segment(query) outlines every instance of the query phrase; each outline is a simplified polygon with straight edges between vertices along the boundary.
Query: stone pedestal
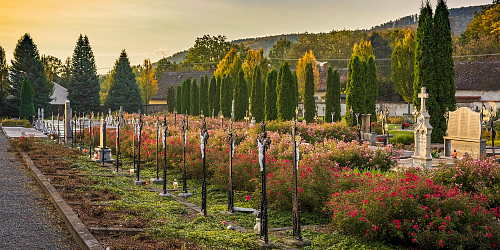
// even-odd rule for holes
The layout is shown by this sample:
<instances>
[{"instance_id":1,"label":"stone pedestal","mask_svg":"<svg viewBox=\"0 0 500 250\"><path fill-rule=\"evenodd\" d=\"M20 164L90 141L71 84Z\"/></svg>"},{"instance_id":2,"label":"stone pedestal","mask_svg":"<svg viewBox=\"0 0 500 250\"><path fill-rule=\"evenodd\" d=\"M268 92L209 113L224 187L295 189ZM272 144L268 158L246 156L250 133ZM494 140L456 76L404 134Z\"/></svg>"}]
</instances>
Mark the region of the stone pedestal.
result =
<instances>
[{"instance_id":1,"label":"stone pedestal","mask_svg":"<svg viewBox=\"0 0 500 250\"><path fill-rule=\"evenodd\" d=\"M290 239L284 239L283 242L285 244L292 247L296 247L300 248L304 246L310 245L310 241L306 239L299 240L292 238L288 238Z\"/></svg>"},{"instance_id":2,"label":"stone pedestal","mask_svg":"<svg viewBox=\"0 0 500 250\"><path fill-rule=\"evenodd\" d=\"M421 100L421 108L420 113L417 117L417 122L414 127L414 142L415 140L414 155L412 156L413 162L413 166L418 167L432 168L432 157L430 153L431 136L433 128L430 124L430 116L425 109L425 98L428 98L428 95L425 91L425 87L422 87L422 92L418 96Z\"/></svg>"},{"instance_id":3,"label":"stone pedestal","mask_svg":"<svg viewBox=\"0 0 500 250\"><path fill-rule=\"evenodd\" d=\"M172 197L172 195L168 193L162 194L164 193L160 193L159 196L164 197Z\"/></svg>"},{"instance_id":4,"label":"stone pedestal","mask_svg":"<svg viewBox=\"0 0 500 250\"><path fill-rule=\"evenodd\" d=\"M260 239L258 240L257 241L257 245L259 250L270 250L275 248L274 244L270 243L271 242L266 243L262 240Z\"/></svg>"},{"instance_id":5,"label":"stone pedestal","mask_svg":"<svg viewBox=\"0 0 500 250\"><path fill-rule=\"evenodd\" d=\"M136 181L138 180L134 180L134 184L138 186L141 186L146 184L146 181L142 180Z\"/></svg>"},{"instance_id":6,"label":"stone pedestal","mask_svg":"<svg viewBox=\"0 0 500 250\"><path fill-rule=\"evenodd\" d=\"M157 178L152 178L150 179L151 183L156 184L163 184L164 180L162 178L156 179Z\"/></svg>"},{"instance_id":7,"label":"stone pedestal","mask_svg":"<svg viewBox=\"0 0 500 250\"><path fill-rule=\"evenodd\" d=\"M95 148L95 152L94 159L96 162L113 162L116 160L112 159L111 152L112 150L108 148L102 148L98 147L100 148Z\"/></svg>"},{"instance_id":8,"label":"stone pedestal","mask_svg":"<svg viewBox=\"0 0 500 250\"><path fill-rule=\"evenodd\" d=\"M179 193L178 196L182 198L187 198L193 196L193 194L188 192L186 193Z\"/></svg>"}]
</instances>

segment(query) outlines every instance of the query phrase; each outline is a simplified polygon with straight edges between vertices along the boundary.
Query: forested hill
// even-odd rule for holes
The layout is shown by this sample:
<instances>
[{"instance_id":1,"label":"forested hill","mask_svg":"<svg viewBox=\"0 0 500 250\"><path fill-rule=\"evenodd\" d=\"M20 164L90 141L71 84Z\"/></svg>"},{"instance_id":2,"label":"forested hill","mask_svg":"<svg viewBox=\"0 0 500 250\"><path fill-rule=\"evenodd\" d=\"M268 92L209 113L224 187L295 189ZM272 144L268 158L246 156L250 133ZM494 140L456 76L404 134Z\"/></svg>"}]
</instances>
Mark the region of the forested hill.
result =
<instances>
[{"instance_id":1,"label":"forested hill","mask_svg":"<svg viewBox=\"0 0 500 250\"><path fill-rule=\"evenodd\" d=\"M237 44L239 44L243 43L243 44L251 49L258 50L262 47L265 55L268 55L270 50L273 46L279 39L284 38L288 39L290 42L295 43L299 38L301 34L282 34L284 35L279 35L263 37L255 38L250 38L234 40L230 43Z\"/></svg>"},{"instance_id":2,"label":"forested hill","mask_svg":"<svg viewBox=\"0 0 500 250\"><path fill-rule=\"evenodd\" d=\"M481 5L479 6L471 6L467 7L455 8L449 10L450 14L449 16L450 20L451 28L453 35L459 36L466 30L467 26L472 20L476 12L480 12L489 5ZM369 31L378 31L393 28L416 28L418 20L417 14L403 17L394 21L390 21L386 23L373 27Z\"/></svg>"}]
</instances>

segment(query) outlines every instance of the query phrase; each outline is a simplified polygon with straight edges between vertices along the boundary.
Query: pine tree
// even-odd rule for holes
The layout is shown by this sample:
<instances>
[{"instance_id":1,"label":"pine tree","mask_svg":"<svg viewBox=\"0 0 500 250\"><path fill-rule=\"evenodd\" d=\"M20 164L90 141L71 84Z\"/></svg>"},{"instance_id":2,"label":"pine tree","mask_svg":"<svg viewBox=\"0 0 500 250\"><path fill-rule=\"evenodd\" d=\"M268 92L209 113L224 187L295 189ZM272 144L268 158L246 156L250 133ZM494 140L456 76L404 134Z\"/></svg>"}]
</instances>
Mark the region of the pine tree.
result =
<instances>
[{"instance_id":1,"label":"pine tree","mask_svg":"<svg viewBox=\"0 0 500 250\"><path fill-rule=\"evenodd\" d=\"M444 0L438 0L436 11L434 18L434 26L436 33L435 45L436 49L434 54L435 62L436 89L437 91L436 101L440 106L440 111L435 116L437 127L433 127L432 135L435 142L441 142L447 128L446 121L443 115L446 111L447 107L451 111L455 110L456 106L454 74L453 47L448 8Z\"/></svg>"},{"instance_id":2,"label":"pine tree","mask_svg":"<svg viewBox=\"0 0 500 250\"><path fill-rule=\"evenodd\" d=\"M364 81L365 77L364 76L365 70L362 62L359 56L351 56L351 58L349 63L348 76L346 87L346 116L345 114L347 124L351 124L349 108L352 107L353 113L359 113L362 114L365 112L365 88L366 86ZM356 120L352 121L353 126L357 125ZM354 120L354 114L353 115Z\"/></svg>"},{"instance_id":3,"label":"pine tree","mask_svg":"<svg viewBox=\"0 0 500 250\"><path fill-rule=\"evenodd\" d=\"M6 57L5 50L0 45L0 116L3 116L3 110L4 102L9 94L9 90L10 86L9 81L8 66L6 61Z\"/></svg>"},{"instance_id":4,"label":"pine tree","mask_svg":"<svg viewBox=\"0 0 500 250\"><path fill-rule=\"evenodd\" d=\"M326 82L325 106L325 122L330 123L332 122L332 116L330 115L334 110L335 97L334 94L334 86L333 71L331 67L328 67Z\"/></svg>"},{"instance_id":5,"label":"pine tree","mask_svg":"<svg viewBox=\"0 0 500 250\"><path fill-rule=\"evenodd\" d=\"M191 93L190 94L190 114L193 116L198 116L200 115L199 102L199 97L200 91L199 93L199 88L196 82L196 79L193 79L190 89Z\"/></svg>"},{"instance_id":6,"label":"pine tree","mask_svg":"<svg viewBox=\"0 0 500 250\"><path fill-rule=\"evenodd\" d=\"M413 99L414 107L420 110L420 100L417 95L421 92L421 87L426 87L426 91L429 95L426 101L426 109L430 116L430 125L434 128L431 137L431 142L442 142L442 136L440 122L442 117L440 104L437 101L438 92L435 71L435 60L434 53L436 53L435 40L435 32L432 15L432 9L428 0L424 6L422 6L418 22L415 50L415 64L414 68L415 72L415 79L413 85L414 92Z\"/></svg>"},{"instance_id":7,"label":"pine tree","mask_svg":"<svg viewBox=\"0 0 500 250\"><path fill-rule=\"evenodd\" d=\"M182 113L182 100L183 94L182 89L182 85L178 85L176 91L176 111Z\"/></svg>"},{"instance_id":8,"label":"pine tree","mask_svg":"<svg viewBox=\"0 0 500 250\"><path fill-rule=\"evenodd\" d=\"M365 100L366 105L365 108L365 114L371 114L371 122L377 122L376 111L376 103L378 96L378 90L377 69L374 57L370 56L366 64L367 68L366 69L366 77Z\"/></svg>"},{"instance_id":9,"label":"pine tree","mask_svg":"<svg viewBox=\"0 0 500 250\"><path fill-rule=\"evenodd\" d=\"M314 95L314 74L313 70L312 65L311 63L307 63L305 67L305 71L304 100L304 108L306 109L305 120L308 122L313 122L316 115L316 109Z\"/></svg>"},{"instance_id":10,"label":"pine tree","mask_svg":"<svg viewBox=\"0 0 500 250\"><path fill-rule=\"evenodd\" d=\"M243 120L246 115L246 113L248 110L248 101L247 86L243 69L239 69L238 77L236 81L236 85L234 103L234 119L235 121L239 121Z\"/></svg>"},{"instance_id":11,"label":"pine tree","mask_svg":"<svg viewBox=\"0 0 500 250\"><path fill-rule=\"evenodd\" d=\"M216 116L218 112L220 104L219 105L217 101L216 103L217 97L217 85L215 76L212 76L211 80L210 81L208 93L209 110L209 116Z\"/></svg>"},{"instance_id":12,"label":"pine tree","mask_svg":"<svg viewBox=\"0 0 500 250\"><path fill-rule=\"evenodd\" d=\"M27 119L31 121L35 115L35 110L33 102L34 96L34 92L30 82L29 79L25 78L23 82L21 89L20 98L20 111L19 115L20 119Z\"/></svg>"},{"instance_id":13,"label":"pine tree","mask_svg":"<svg viewBox=\"0 0 500 250\"><path fill-rule=\"evenodd\" d=\"M341 108L340 95L341 91L340 90L341 86L340 79L340 75L336 68L333 74L333 107L335 112L334 117L334 122L338 122L341 121Z\"/></svg>"},{"instance_id":14,"label":"pine tree","mask_svg":"<svg viewBox=\"0 0 500 250\"><path fill-rule=\"evenodd\" d=\"M232 80L230 75L225 75L222 79L220 91L220 109L222 112L223 116L227 118L231 117L233 96Z\"/></svg>"},{"instance_id":15,"label":"pine tree","mask_svg":"<svg viewBox=\"0 0 500 250\"><path fill-rule=\"evenodd\" d=\"M277 119L277 111L276 104L277 100L276 89L277 75L277 71L273 69L272 71L268 73L266 82L265 91L265 121L269 121Z\"/></svg>"},{"instance_id":16,"label":"pine tree","mask_svg":"<svg viewBox=\"0 0 500 250\"><path fill-rule=\"evenodd\" d=\"M99 80L97 74L97 69L92 49L89 43L88 37L80 35L76 44L71 62L70 73L70 81L68 85L68 99L70 101L73 112L83 112L87 113L100 111L100 95L99 97L100 87Z\"/></svg>"},{"instance_id":17,"label":"pine tree","mask_svg":"<svg viewBox=\"0 0 500 250\"><path fill-rule=\"evenodd\" d=\"M289 67L288 61L285 61L282 66L280 70L282 73L281 78L277 84L277 110L278 114L277 115L280 120L286 121L290 120L295 117L295 109L296 105L295 100L294 84L293 75Z\"/></svg>"},{"instance_id":18,"label":"pine tree","mask_svg":"<svg viewBox=\"0 0 500 250\"><path fill-rule=\"evenodd\" d=\"M200 114L205 114L203 115L208 116L212 113L211 112L209 109L208 94L209 88L208 81L208 77L206 74L205 77L202 77L201 80L199 95L199 104Z\"/></svg>"},{"instance_id":19,"label":"pine tree","mask_svg":"<svg viewBox=\"0 0 500 250\"><path fill-rule=\"evenodd\" d=\"M170 86L167 91L167 102L168 112L172 113L174 110L175 105L176 103L174 91L174 87L172 86Z\"/></svg>"},{"instance_id":20,"label":"pine tree","mask_svg":"<svg viewBox=\"0 0 500 250\"><path fill-rule=\"evenodd\" d=\"M11 61L10 76L10 80L11 88L9 89L9 93L12 97L8 99L5 105L5 114L12 117L17 117L20 113L20 92L24 79L28 78L29 79L34 92L33 104L35 109L42 108L47 112L50 111L50 91L44 72L44 68L40 60L40 56L37 47L34 43L30 35L26 33L19 39L14 52L14 57Z\"/></svg>"},{"instance_id":21,"label":"pine tree","mask_svg":"<svg viewBox=\"0 0 500 250\"><path fill-rule=\"evenodd\" d=\"M251 112L256 121L261 121L265 119L264 108L265 110L264 104L265 106L264 99L265 95L264 94L264 88L263 83L261 79L261 74L260 67L257 65L254 70L253 77L251 100Z\"/></svg>"},{"instance_id":22,"label":"pine tree","mask_svg":"<svg viewBox=\"0 0 500 250\"><path fill-rule=\"evenodd\" d=\"M136 80L129 61L126 51L122 50L120 57L116 61L111 76L111 82L108 97L105 102L104 105L106 109L117 110L123 105L123 111L130 113L134 113L138 111L138 109L142 109L142 101Z\"/></svg>"},{"instance_id":23,"label":"pine tree","mask_svg":"<svg viewBox=\"0 0 500 250\"><path fill-rule=\"evenodd\" d=\"M190 106L191 85L191 81L188 77L183 83L182 89L183 91L183 96L182 100L183 100L181 113L184 114L190 114L191 111Z\"/></svg>"}]
</instances>

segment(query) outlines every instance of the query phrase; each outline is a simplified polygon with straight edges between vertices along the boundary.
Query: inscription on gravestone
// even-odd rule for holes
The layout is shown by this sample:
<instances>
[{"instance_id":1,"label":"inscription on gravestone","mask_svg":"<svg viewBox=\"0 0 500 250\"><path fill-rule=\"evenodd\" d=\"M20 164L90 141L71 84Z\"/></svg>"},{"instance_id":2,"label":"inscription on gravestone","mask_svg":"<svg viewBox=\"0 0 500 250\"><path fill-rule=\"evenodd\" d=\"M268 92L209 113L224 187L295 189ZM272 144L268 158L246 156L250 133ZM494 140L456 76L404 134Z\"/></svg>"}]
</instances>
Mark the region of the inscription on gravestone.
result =
<instances>
[{"instance_id":1,"label":"inscription on gravestone","mask_svg":"<svg viewBox=\"0 0 500 250\"><path fill-rule=\"evenodd\" d=\"M485 155L486 147L486 140L481 140L482 122L481 114L473 111L467 107L462 107L455 111L448 113L448 129L444 138L445 156L451 156L456 149L457 155L461 156L466 153L473 158L481 158Z\"/></svg>"}]
</instances>

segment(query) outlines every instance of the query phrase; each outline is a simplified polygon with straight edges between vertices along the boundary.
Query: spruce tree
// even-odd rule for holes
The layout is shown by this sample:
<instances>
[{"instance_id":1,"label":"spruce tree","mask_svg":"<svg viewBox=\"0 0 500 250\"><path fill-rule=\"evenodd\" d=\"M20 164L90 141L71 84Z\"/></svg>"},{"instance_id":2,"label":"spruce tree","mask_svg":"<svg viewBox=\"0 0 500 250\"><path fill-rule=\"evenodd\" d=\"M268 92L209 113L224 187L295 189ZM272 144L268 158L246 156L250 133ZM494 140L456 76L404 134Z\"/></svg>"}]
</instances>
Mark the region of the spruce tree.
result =
<instances>
[{"instance_id":1,"label":"spruce tree","mask_svg":"<svg viewBox=\"0 0 500 250\"><path fill-rule=\"evenodd\" d=\"M273 69L273 70L268 73L266 81L265 92L265 121L269 121L277 119L277 111L276 104L277 100L276 89L277 75L277 71Z\"/></svg>"},{"instance_id":2,"label":"spruce tree","mask_svg":"<svg viewBox=\"0 0 500 250\"><path fill-rule=\"evenodd\" d=\"M233 94L233 90L232 85L233 87L231 76L229 75L225 75L222 79L220 91L220 110L221 110L224 117L229 118L231 117L232 109Z\"/></svg>"},{"instance_id":3,"label":"spruce tree","mask_svg":"<svg viewBox=\"0 0 500 250\"><path fill-rule=\"evenodd\" d=\"M142 109L142 97L141 99L139 88L136 82L135 75L132 70L126 51L122 50L120 57L116 61L111 76L111 83L107 98L104 105L105 109L118 110L123 105L123 111L130 113L134 113L138 111L138 109Z\"/></svg>"},{"instance_id":4,"label":"spruce tree","mask_svg":"<svg viewBox=\"0 0 500 250\"><path fill-rule=\"evenodd\" d=\"M330 115L333 110L334 112L334 104L335 102L334 97L335 99L334 92L334 86L333 71L331 67L328 67L326 82L325 104L325 122L330 123L332 122L332 116Z\"/></svg>"},{"instance_id":5,"label":"spruce tree","mask_svg":"<svg viewBox=\"0 0 500 250\"><path fill-rule=\"evenodd\" d=\"M234 119L235 121L239 121L243 120L246 115L246 113L248 110L248 96L247 92L248 88L246 82L244 73L243 69L240 69L238 73L238 77L236 81L236 85L234 103Z\"/></svg>"},{"instance_id":6,"label":"spruce tree","mask_svg":"<svg viewBox=\"0 0 500 250\"><path fill-rule=\"evenodd\" d=\"M341 121L341 105L340 92L341 94L340 88L341 90L340 75L336 68L333 74L333 107L335 112L334 117L334 122L338 122Z\"/></svg>"},{"instance_id":7,"label":"spruce tree","mask_svg":"<svg viewBox=\"0 0 500 250\"><path fill-rule=\"evenodd\" d=\"M365 110L365 89L364 74L365 72L363 64L359 56L352 55L349 63L348 76L346 87L346 116L345 114L347 124L351 124L350 115L350 107L352 107L353 113L353 120L352 122L353 126L357 125L354 115L356 113L364 114Z\"/></svg>"},{"instance_id":8,"label":"spruce tree","mask_svg":"<svg viewBox=\"0 0 500 250\"><path fill-rule=\"evenodd\" d=\"M311 63L307 63L305 67L305 84L304 89L305 87L304 102L304 106L306 110L305 119L308 122L314 122L314 118L317 114L316 113L316 108L314 96L314 74L313 70L312 65Z\"/></svg>"},{"instance_id":9,"label":"spruce tree","mask_svg":"<svg viewBox=\"0 0 500 250\"><path fill-rule=\"evenodd\" d=\"M182 100L183 94L182 89L182 85L178 85L177 87L176 94L176 111L182 113Z\"/></svg>"},{"instance_id":10,"label":"spruce tree","mask_svg":"<svg viewBox=\"0 0 500 250\"><path fill-rule=\"evenodd\" d=\"M39 52L30 35L26 33L19 39L14 52L14 57L11 61L10 76L10 81L11 87L8 93L12 96L6 102L4 111L7 116L16 117L20 114L20 94L23 82L27 78L29 79L34 92L33 103L35 109L42 108L47 112L51 111L50 106L50 90L44 72L44 68L40 60Z\"/></svg>"},{"instance_id":11,"label":"spruce tree","mask_svg":"<svg viewBox=\"0 0 500 250\"><path fill-rule=\"evenodd\" d=\"M190 106L191 100L190 102L191 90L191 81L188 77L183 83L182 89L183 91L183 100L181 113L184 114L190 114L191 111Z\"/></svg>"},{"instance_id":12,"label":"spruce tree","mask_svg":"<svg viewBox=\"0 0 500 250\"><path fill-rule=\"evenodd\" d=\"M251 101L251 112L256 121L263 121L265 118L265 113L264 115L265 107L264 98L265 98L263 82L262 81L260 67L256 66L254 70L253 77Z\"/></svg>"},{"instance_id":13,"label":"spruce tree","mask_svg":"<svg viewBox=\"0 0 500 250\"><path fill-rule=\"evenodd\" d=\"M170 86L167 91L167 104L168 112L172 113L174 110L175 104L176 104L175 100L174 87L172 86Z\"/></svg>"},{"instance_id":14,"label":"spruce tree","mask_svg":"<svg viewBox=\"0 0 500 250\"><path fill-rule=\"evenodd\" d=\"M206 74L204 78L203 76L201 79L199 95L199 104L200 114L202 114L206 116L210 116L211 112L209 109L208 94L209 88L208 81L208 77Z\"/></svg>"},{"instance_id":15,"label":"spruce tree","mask_svg":"<svg viewBox=\"0 0 500 250\"><path fill-rule=\"evenodd\" d=\"M285 61L282 66L281 70L282 74L277 85L277 110L278 114L277 115L279 120L286 121L290 120L295 117L295 107L297 106L295 103L295 91L294 93L295 87L292 85L294 84L293 75L289 67L288 61Z\"/></svg>"},{"instance_id":16,"label":"spruce tree","mask_svg":"<svg viewBox=\"0 0 500 250\"><path fill-rule=\"evenodd\" d=\"M371 114L371 122L377 122L376 111L376 103L378 96L378 86L377 73L377 69L374 57L370 56L366 64L367 65L366 72L366 77L365 100L365 104L366 102L365 111L366 114Z\"/></svg>"},{"instance_id":17,"label":"spruce tree","mask_svg":"<svg viewBox=\"0 0 500 250\"><path fill-rule=\"evenodd\" d=\"M34 96L34 92L30 82L29 79L25 78L23 82L21 89L20 98L20 109L19 118L22 119L27 119L31 121L35 115L35 110L33 102Z\"/></svg>"},{"instance_id":18,"label":"spruce tree","mask_svg":"<svg viewBox=\"0 0 500 250\"><path fill-rule=\"evenodd\" d=\"M433 127L433 139L437 142L442 142L442 137L445 136L445 131L447 130L446 121L443 115L446 111L447 107L451 111L456 110L455 85L454 79L455 75L454 73L453 48L452 35L450 25L448 8L444 0L438 0L436 11L434 18L434 26L436 33L435 43L436 49L434 55L437 96L436 97L437 101L440 105L440 111L435 118L437 127Z\"/></svg>"},{"instance_id":19,"label":"spruce tree","mask_svg":"<svg viewBox=\"0 0 500 250\"><path fill-rule=\"evenodd\" d=\"M8 91L10 87L9 81L8 64L7 66L6 56L4 48L0 46L0 116L4 116L3 109L4 103L9 93Z\"/></svg>"},{"instance_id":20,"label":"spruce tree","mask_svg":"<svg viewBox=\"0 0 500 250\"><path fill-rule=\"evenodd\" d=\"M215 101L218 99L216 98L217 92L217 85L215 76L212 76L211 80L210 78L210 82L208 92L209 112L208 113L209 116L216 116L218 112L219 103ZM212 114L213 111L216 114Z\"/></svg>"},{"instance_id":21,"label":"spruce tree","mask_svg":"<svg viewBox=\"0 0 500 250\"><path fill-rule=\"evenodd\" d=\"M87 113L100 111L100 87L94 55L87 36L82 37L81 33L76 44L71 62L72 62L70 70L70 81L68 85L68 100L70 100L73 112L83 112Z\"/></svg>"},{"instance_id":22,"label":"spruce tree","mask_svg":"<svg viewBox=\"0 0 500 250\"><path fill-rule=\"evenodd\" d=\"M190 89L191 93L190 94L190 114L193 116L199 116L200 112L199 103L199 97L200 91L199 93L199 88L196 82L196 79L193 79Z\"/></svg>"}]
</instances>

